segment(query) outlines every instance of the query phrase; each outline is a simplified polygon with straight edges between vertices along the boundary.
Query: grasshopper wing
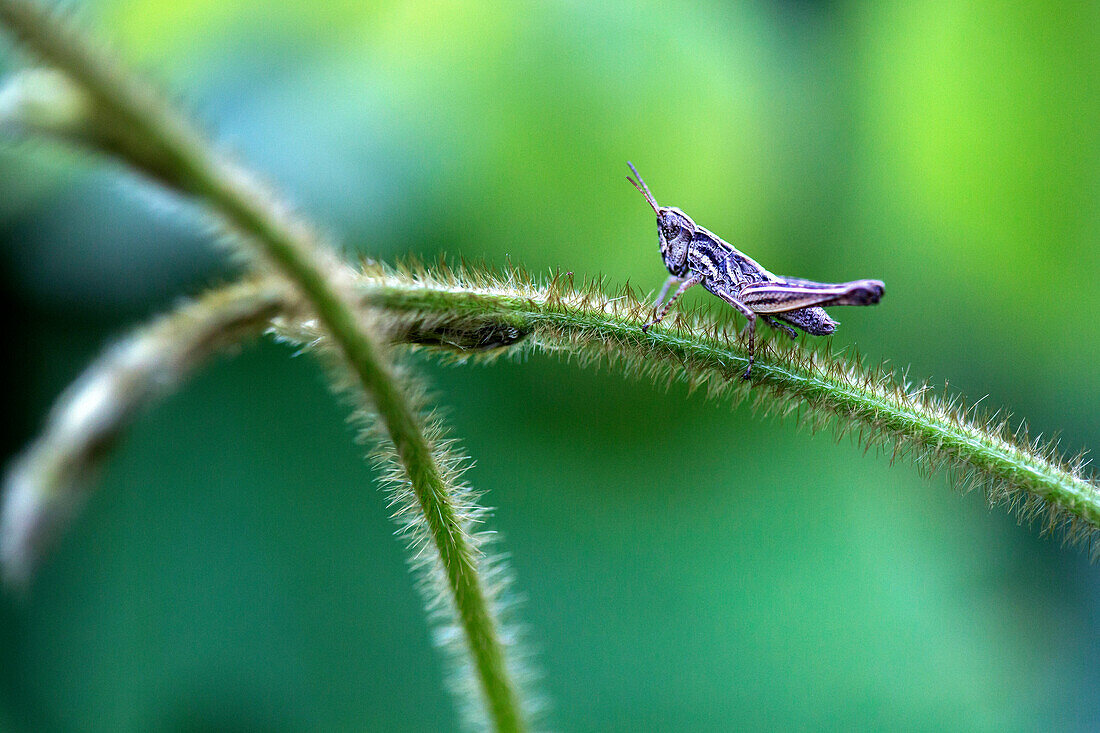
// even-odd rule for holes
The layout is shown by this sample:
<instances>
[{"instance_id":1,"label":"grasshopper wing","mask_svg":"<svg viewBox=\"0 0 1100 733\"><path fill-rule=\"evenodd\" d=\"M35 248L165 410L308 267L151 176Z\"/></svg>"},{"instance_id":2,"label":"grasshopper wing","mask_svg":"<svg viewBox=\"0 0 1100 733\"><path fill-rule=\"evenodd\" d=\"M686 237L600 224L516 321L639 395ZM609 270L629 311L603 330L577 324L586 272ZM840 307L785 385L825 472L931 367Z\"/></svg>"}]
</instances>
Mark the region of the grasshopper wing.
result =
<instances>
[{"instance_id":1,"label":"grasshopper wing","mask_svg":"<svg viewBox=\"0 0 1100 733\"><path fill-rule=\"evenodd\" d=\"M743 288L737 298L757 313L781 313L816 306L833 306L850 305L855 306L872 305L878 303L884 293L884 283L874 280L861 280L838 284L822 283L792 278L780 278L775 281L752 284Z\"/></svg>"}]
</instances>

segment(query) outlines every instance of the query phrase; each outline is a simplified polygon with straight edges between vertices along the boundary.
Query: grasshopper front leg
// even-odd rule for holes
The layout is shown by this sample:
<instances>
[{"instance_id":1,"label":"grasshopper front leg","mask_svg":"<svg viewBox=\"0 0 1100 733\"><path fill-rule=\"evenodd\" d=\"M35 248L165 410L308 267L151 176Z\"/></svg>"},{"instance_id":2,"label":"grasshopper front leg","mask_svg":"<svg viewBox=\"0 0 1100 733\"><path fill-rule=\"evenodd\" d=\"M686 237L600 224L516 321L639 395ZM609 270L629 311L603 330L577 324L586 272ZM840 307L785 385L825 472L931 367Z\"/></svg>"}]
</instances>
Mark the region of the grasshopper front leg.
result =
<instances>
[{"instance_id":1,"label":"grasshopper front leg","mask_svg":"<svg viewBox=\"0 0 1100 733\"><path fill-rule=\"evenodd\" d=\"M683 278L671 274L665 281L659 293L653 306L654 314L660 308L671 286L682 282Z\"/></svg>"},{"instance_id":2,"label":"grasshopper front leg","mask_svg":"<svg viewBox=\"0 0 1100 733\"><path fill-rule=\"evenodd\" d=\"M653 319L642 326L642 331L647 332L649 328L661 322L673 304L686 290L703 281L703 275L697 274L683 281L679 288L657 313ZM656 308L673 282L681 280L674 276L667 280L655 305Z\"/></svg>"}]
</instances>

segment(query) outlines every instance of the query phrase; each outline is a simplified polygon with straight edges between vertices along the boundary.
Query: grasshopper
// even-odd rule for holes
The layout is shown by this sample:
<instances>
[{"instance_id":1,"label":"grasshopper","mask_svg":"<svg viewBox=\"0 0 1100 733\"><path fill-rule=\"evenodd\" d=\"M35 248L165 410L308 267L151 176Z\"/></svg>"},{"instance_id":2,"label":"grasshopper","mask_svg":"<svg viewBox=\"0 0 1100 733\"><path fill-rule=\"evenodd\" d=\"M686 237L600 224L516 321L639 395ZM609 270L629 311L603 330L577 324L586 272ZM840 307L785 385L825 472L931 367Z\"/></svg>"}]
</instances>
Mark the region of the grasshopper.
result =
<instances>
[{"instance_id":1,"label":"grasshopper","mask_svg":"<svg viewBox=\"0 0 1100 733\"><path fill-rule=\"evenodd\" d=\"M656 213L661 255L670 275L661 289L654 306L654 318L642 326L643 333L662 320L674 302L690 288L698 284L738 310L748 321L738 338L748 340L749 364L741 378L748 379L751 373L755 350L755 327L758 316L771 327L786 332L793 340L797 335L792 325L812 335L830 335L839 323L829 317L822 306L871 305L878 303L884 292L884 283L877 280L862 280L833 284L775 275L722 239L696 223L676 207L660 207L633 165L627 162L637 180L626 177L643 196ZM680 284L673 296L661 306L673 284Z\"/></svg>"}]
</instances>

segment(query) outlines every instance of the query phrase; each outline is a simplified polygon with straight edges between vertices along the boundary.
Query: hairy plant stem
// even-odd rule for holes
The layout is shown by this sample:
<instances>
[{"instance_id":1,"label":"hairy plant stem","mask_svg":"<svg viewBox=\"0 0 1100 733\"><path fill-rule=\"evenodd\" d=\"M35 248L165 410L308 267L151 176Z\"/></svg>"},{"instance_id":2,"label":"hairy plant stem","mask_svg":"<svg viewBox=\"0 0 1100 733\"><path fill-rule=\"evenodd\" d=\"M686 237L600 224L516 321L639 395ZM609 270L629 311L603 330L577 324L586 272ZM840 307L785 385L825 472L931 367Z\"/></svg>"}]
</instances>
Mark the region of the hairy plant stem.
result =
<instances>
[{"instance_id":1,"label":"hairy plant stem","mask_svg":"<svg viewBox=\"0 0 1100 733\"><path fill-rule=\"evenodd\" d=\"M786 413L799 408L802 420L819 426L831 421L838 433L858 432L863 444L892 446L893 456L911 456L923 469L954 468L958 485L983 487L992 502L1010 503L1025 519L1043 514L1047 529L1062 528L1070 540L1093 539L1100 526L1100 487L1085 472L1083 456L1067 463L1052 448L1008 432L1006 419L981 418L974 408L933 394L927 386L911 387L890 373L781 342L764 343L757 356L758 369L751 385L737 378L747 358L743 348L712 322L691 314L676 313L672 324L640 333L647 306L627 290L612 298L594 285L575 288L559 275L545 286L516 271L503 278L485 270L384 268L371 264L353 279L361 306L371 309L394 341L432 349L458 359L488 358L535 349L585 361L603 360L615 364L618 371L664 383L679 380L732 400L753 396L762 408ZM223 346L228 338L246 339L268 329L300 345L328 339L310 319L303 319L284 294L259 279L216 290L141 331L145 352L163 352L157 362L173 363L175 353L188 353L188 370L212 352L178 345L178 329L157 324L189 323L200 312L208 324L197 331L202 344ZM89 451L83 446L104 444L100 427L77 440L56 440L57 430L50 426L20 465L63 466L65 470L35 470L38 496L55 497L91 483L88 475L101 451ZM113 411L105 433L116 436L144 403L164 392L160 390L132 389L125 409ZM38 544L20 548L17 539L34 539L33 532L12 533L8 508L1 539L21 552L5 554L10 573L12 558L33 560ZM115 346L77 384L89 384L90 375L113 371ZM79 391L69 391L52 413L62 417ZM233 329L214 340L209 334L217 324L231 324ZM185 374L168 379L153 374L143 381L174 384ZM256 317L241 318L241 309L256 309ZM9 476L8 499L15 495L11 485L18 472Z\"/></svg>"},{"instance_id":2,"label":"hairy plant stem","mask_svg":"<svg viewBox=\"0 0 1100 733\"><path fill-rule=\"evenodd\" d=\"M403 386L394 377L361 312L352 307L347 286L347 269L303 220L257 184L247 172L220 156L198 131L153 93L35 4L21 0L0 0L0 18L24 43L77 82L92 99L96 117L88 123L112 131L106 150L173 188L193 196L218 212L249 249L244 250L286 277L331 338L331 345L371 402L405 470L442 563L492 721L498 730L519 730L523 727L516 691L506 669L503 646L478 571L478 560L450 494L450 489ZM86 136L103 139L106 134Z\"/></svg>"},{"instance_id":3,"label":"hairy plant stem","mask_svg":"<svg viewBox=\"0 0 1100 733\"><path fill-rule=\"evenodd\" d=\"M0 563L4 578L11 586L26 587L36 564L57 531L61 530L91 490L99 463L139 413L179 386L197 368L223 349L233 348L268 327L273 316L287 311L286 289L271 281L251 280L214 291L198 301L189 302L111 345L58 399L39 438L10 466L6 476L0 530Z\"/></svg>"},{"instance_id":4,"label":"hairy plant stem","mask_svg":"<svg viewBox=\"0 0 1100 733\"><path fill-rule=\"evenodd\" d=\"M451 343L462 344L492 329L525 335L530 346L585 360L604 359L621 364L624 371L663 381L681 380L714 394L738 399L753 396L759 406L784 412L807 407L801 419L819 425L831 420L841 432L858 430L865 445L890 445L894 456L909 455L926 468L956 469L961 487L984 487L993 503L1009 503L1027 519L1043 513L1047 530L1061 525L1069 539L1090 539L1100 526L1100 487L1086 474L1083 454L1068 462L1058 457L1056 447L1027 439L1025 429L1010 433L1007 418L983 417L956 398L936 397L926 384L914 388L895 374L781 342L771 342L758 354L751 384L737 378L748 362L744 347L713 322L688 313L671 327L654 329L647 335L639 331L648 307L628 289L612 298L595 285L576 290L558 277L548 286L537 286L523 273L514 272L504 279L476 272L391 271L368 266L359 283L365 303L403 317L411 333L443 332Z\"/></svg>"}]
</instances>

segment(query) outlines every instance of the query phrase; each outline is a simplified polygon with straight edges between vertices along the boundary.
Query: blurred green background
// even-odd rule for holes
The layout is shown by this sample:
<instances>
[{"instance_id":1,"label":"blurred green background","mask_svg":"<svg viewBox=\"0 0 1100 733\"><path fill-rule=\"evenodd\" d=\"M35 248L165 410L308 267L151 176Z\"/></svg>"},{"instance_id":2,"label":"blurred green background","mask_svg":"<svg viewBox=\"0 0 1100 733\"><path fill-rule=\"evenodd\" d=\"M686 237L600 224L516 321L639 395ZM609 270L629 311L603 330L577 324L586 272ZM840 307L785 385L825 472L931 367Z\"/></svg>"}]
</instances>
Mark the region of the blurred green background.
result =
<instances>
[{"instance_id":1,"label":"blurred green background","mask_svg":"<svg viewBox=\"0 0 1100 733\"><path fill-rule=\"evenodd\" d=\"M1100 444L1100 5L1089 3L656 3L230 3L208 0L110 0L75 10L79 20L202 119L228 149L263 173L353 252L389 259L410 251L521 263L538 273L556 267L655 289L664 280L650 209L623 178L632 159L663 204L677 205L775 271L822 280L882 278L889 292L878 308L841 310L834 347L853 347L1028 418L1035 433L1062 430L1067 453ZM468 476L496 509L490 528L503 532L554 727L563 730L725 730L736 728L1094 729L1100 726L1100 568L983 501L853 445L738 409L540 357L453 369L419 359L476 465ZM381 497L314 362L264 343L212 366L140 422L106 467L101 488L24 599L0 599L0 726L20 730L447 730L457 724L422 612ZM16 141L0 147L0 246L10 377L4 454L13 454L36 432L51 401L112 336L230 273L196 212L107 165L48 144ZM11 71L23 62L5 39L0 67Z\"/></svg>"}]
</instances>

